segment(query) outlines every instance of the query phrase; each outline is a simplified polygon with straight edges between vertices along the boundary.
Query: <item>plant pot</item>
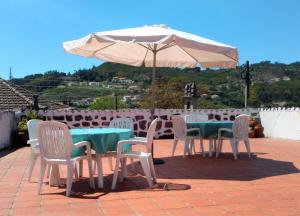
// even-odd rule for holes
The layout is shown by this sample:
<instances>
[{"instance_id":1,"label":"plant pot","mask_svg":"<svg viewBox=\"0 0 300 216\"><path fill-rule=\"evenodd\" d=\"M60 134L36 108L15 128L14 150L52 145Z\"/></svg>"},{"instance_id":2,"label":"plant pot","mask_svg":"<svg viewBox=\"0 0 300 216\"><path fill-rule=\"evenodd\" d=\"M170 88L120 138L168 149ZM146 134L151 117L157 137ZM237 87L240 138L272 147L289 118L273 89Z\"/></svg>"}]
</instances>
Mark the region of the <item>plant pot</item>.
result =
<instances>
[{"instance_id":1,"label":"plant pot","mask_svg":"<svg viewBox=\"0 0 300 216\"><path fill-rule=\"evenodd\" d=\"M251 120L249 123L249 127L253 128L258 122L254 120Z\"/></svg>"},{"instance_id":2,"label":"plant pot","mask_svg":"<svg viewBox=\"0 0 300 216\"><path fill-rule=\"evenodd\" d=\"M19 131L18 133L21 146L22 145L27 145L27 142L29 139L28 131L27 130L25 131Z\"/></svg>"},{"instance_id":3,"label":"plant pot","mask_svg":"<svg viewBox=\"0 0 300 216\"><path fill-rule=\"evenodd\" d=\"M251 138L255 138L255 131L252 129L251 129L248 134L248 137Z\"/></svg>"},{"instance_id":4,"label":"plant pot","mask_svg":"<svg viewBox=\"0 0 300 216\"><path fill-rule=\"evenodd\" d=\"M257 124L254 128L255 133L255 137L258 138L263 138L264 136L263 132L264 130L264 129L261 124Z\"/></svg>"}]
</instances>

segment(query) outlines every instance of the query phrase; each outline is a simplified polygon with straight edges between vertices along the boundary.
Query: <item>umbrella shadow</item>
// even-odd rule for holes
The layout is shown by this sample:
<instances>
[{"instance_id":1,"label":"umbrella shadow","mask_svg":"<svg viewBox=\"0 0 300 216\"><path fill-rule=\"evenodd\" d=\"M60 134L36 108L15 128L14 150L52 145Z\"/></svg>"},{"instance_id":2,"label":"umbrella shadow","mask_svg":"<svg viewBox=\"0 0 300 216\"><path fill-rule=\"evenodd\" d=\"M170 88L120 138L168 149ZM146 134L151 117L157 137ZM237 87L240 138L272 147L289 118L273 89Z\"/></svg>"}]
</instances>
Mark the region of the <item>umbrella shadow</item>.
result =
<instances>
[{"instance_id":1,"label":"umbrella shadow","mask_svg":"<svg viewBox=\"0 0 300 216\"><path fill-rule=\"evenodd\" d=\"M165 165L155 167L158 178L167 179L205 179L226 180L249 181L260 179L268 177L284 175L296 173L300 173L300 171L292 162L275 160L267 158L261 158L253 154L251 160L246 153L241 153L238 160L234 160L232 154L223 154L218 158L213 157L211 158L208 157L204 158L199 155L195 155L184 158L180 156L162 158L166 161ZM260 155L265 153L259 153Z\"/></svg>"}]
</instances>

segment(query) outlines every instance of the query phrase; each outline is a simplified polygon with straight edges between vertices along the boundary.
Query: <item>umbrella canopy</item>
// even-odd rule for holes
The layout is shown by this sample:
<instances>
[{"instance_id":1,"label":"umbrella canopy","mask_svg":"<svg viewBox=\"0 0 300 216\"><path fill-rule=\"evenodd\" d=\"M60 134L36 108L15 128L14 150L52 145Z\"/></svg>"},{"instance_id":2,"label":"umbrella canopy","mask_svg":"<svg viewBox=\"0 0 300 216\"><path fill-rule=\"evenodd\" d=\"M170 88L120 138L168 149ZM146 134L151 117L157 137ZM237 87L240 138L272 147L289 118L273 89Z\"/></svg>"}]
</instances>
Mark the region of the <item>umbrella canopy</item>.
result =
<instances>
[{"instance_id":1,"label":"umbrella canopy","mask_svg":"<svg viewBox=\"0 0 300 216\"><path fill-rule=\"evenodd\" d=\"M64 42L63 46L66 52L86 57L95 57L102 60L135 66L158 67L194 67L198 64L205 68L210 67L219 67L230 68L235 67L238 61L238 53L236 48L185 32L174 30L164 25L154 25L141 27L101 32L93 33L77 40Z\"/></svg>"},{"instance_id":2,"label":"umbrella canopy","mask_svg":"<svg viewBox=\"0 0 300 216\"><path fill-rule=\"evenodd\" d=\"M62 43L66 52L86 57L95 57L101 60L136 66L152 67L152 83L151 87L152 91L151 106L151 120L154 115L155 89L155 77L156 67L194 67L198 64L205 68L210 67L219 67L230 68L235 67L238 61L238 53L236 48L198 36L184 32L174 30L164 25L154 25L141 27L94 33L88 35L80 39ZM156 160L155 164L164 163L160 160Z\"/></svg>"}]
</instances>

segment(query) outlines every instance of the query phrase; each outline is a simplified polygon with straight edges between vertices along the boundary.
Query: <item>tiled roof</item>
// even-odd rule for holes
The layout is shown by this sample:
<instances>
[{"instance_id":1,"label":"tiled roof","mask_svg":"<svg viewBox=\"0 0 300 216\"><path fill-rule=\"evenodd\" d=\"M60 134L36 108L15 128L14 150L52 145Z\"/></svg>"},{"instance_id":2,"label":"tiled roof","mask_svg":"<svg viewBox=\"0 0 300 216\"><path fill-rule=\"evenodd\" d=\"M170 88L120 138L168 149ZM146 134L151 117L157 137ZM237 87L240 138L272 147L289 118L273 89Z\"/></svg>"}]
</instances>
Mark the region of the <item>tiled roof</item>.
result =
<instances>
[{"instance_id":1,"label":"tiled roof","mask_svg":"<svg viewBox=\"0 0 300 216\"><path fill-rule=\"evenodd\" d=\"M33 97L34 95L33 93L21 87L10 82L4 80L0 78L0 110L9 110L18 111L23 108L32 108L34 101ZM58 103L47 101L40 98L39 98L38 102L40 108L47 108L53 110L67 108L69 107L65 105Z\"/></svg>"}]
</instances>

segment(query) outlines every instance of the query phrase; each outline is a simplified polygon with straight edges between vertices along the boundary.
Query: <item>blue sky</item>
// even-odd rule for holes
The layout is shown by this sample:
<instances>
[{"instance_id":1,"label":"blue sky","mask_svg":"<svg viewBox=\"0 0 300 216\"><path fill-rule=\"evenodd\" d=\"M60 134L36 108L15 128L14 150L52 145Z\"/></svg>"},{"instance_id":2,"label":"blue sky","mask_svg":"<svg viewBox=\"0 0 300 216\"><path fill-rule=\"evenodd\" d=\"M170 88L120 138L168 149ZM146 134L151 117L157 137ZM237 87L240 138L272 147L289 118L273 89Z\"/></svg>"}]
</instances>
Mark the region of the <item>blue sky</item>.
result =
<instances>
[{"instance_id":1,"label":"blue sky","mask_svg":"<svg viewBox=\"0 0 300 216\"><path fill-rule=\"evenodd\" d=\"M234 46L239 49L240 65L249 59L251 63L268 60L286 63L300 61L300 0L294 0L167 0L112 0L108 1L98 0L2 0L0 4L0 77L8 79L10 65L14 77L22 77L29 74L42 73L48 70L57 70L71 73L80 68L87 68L102 63L95 59L89 59L65 53L62 47L62 42L79 38L93 32L155 24L165 24L173 28L202 36L220 42Z\"/></svg>"}]
</instances>

